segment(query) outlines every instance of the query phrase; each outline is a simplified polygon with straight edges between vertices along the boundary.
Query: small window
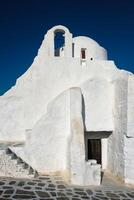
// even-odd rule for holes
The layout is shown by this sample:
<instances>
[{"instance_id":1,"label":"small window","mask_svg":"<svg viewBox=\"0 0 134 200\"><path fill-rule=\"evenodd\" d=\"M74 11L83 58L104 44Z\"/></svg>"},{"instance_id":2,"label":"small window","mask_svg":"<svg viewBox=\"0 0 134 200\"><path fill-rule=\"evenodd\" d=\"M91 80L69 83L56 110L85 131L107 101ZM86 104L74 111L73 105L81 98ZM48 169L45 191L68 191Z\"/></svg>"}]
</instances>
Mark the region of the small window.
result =
<instances>
[{"instance_id":1,"label":"small window","mask_svg":"<svg viewBox=\"0 0 134 200\"><path fill-rule=\"evenodd\" d=\"M86 49L82 48L81 51L81 59L86 59Z\"/></svg>"},{"instance_id":2,"label":"small window","mask_svg":"<svg viewBox=\"0 0 134 200\"><path fill-rule=\"evenodd\" d=\"M74 57L74 43L72 43L72 57Z\"/></svg>"}]
</instances>

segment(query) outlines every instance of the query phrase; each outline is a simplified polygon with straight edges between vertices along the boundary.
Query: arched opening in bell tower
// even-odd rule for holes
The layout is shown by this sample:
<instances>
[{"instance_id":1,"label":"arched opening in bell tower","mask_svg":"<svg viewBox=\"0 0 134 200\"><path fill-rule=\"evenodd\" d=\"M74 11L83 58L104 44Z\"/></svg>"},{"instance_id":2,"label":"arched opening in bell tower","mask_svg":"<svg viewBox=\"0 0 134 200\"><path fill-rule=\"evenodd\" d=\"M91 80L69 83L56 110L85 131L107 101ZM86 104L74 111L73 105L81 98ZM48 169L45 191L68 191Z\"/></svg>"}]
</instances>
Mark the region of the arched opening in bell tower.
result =
<instances>
[{"instance_id":1,"label":"arched opening in bell tower","mask_svg":"<svg viewBox=\"0 0 134 200\"><path fill-rule=\"evenodd\" d=\"M64 34L66 33L62 30L56 30L54 33L54 56L59 57L59 56L63 56L64 55L64 51L65 39Z\"/></svg>"}]
</instances>

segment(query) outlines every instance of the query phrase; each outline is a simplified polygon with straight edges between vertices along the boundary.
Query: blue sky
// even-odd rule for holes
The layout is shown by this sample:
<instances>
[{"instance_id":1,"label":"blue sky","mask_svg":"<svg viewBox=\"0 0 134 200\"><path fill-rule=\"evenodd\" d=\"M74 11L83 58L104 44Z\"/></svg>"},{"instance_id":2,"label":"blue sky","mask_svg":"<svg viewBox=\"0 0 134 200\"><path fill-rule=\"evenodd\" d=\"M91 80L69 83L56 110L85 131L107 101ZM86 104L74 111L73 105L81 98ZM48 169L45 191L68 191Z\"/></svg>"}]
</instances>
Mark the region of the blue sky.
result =
<instances>
[{"instance_id":1,"label":"blue sky","mask_svg":"<svg viewBox=\"0 0 134 200\"><path fill-rule=\"evenodd\" d=\"M0 3L0 95L7 91L10 87L14 85L17 78L25 72L30 66L33 60L36 55L45 34L48 29L56 25L61 24L67 26L73 34L73 36L83 35L88 36L94 39L102 46L107 49L109 59L115 61L116 65L120 68L134 72L134 0L61 0L1 0Z\"/></svg>"}]
</instances>

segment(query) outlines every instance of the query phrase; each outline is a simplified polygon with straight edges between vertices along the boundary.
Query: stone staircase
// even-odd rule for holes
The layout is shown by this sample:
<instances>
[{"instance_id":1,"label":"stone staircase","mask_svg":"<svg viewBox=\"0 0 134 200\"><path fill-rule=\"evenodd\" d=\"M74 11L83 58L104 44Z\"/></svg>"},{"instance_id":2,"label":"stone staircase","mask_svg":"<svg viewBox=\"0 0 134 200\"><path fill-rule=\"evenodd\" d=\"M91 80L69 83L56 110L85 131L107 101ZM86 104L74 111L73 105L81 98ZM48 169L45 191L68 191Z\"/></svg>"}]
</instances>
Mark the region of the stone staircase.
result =
<instances>
[{"instance_id":1,"label":"stone staircase","mask_svg":"<svg viewBox=\"0 0 134 200\"><path fill-rule=\"evenodd\" d=\"M38 174L36 170L35 170L20 158L9 148L2 148L4 149L0 149L0 176L20 178L33 178L38 176Z\"/></svg>"}]
</instances>

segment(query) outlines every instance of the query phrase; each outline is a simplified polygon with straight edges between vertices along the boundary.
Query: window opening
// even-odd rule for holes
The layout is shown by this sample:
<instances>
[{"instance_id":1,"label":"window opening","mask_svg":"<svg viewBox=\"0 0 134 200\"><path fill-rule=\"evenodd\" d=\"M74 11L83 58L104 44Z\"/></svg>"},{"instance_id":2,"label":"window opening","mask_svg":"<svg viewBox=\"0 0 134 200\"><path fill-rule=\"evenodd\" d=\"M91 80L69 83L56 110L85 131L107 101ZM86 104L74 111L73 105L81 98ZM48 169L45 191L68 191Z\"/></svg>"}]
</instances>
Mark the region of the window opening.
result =
<instances>
[{"instance_id":1,"label":"window opening","mask_svg":"<svg viewBox=\"0 0 134 200\"><path fill-rule=\"evenodd\" d=\"M72 43L72 57L74 57L74 43Z\"/></svg>"},{"instance_id":2,"label":"window opening","mask_svg":"<svg viewBox=\"0 0 134 200\"><path fill-rule=\"evenodd\" d=\"M86 59L86 49L81 49L81 59Z\"/></svg>"}]
</instances>

